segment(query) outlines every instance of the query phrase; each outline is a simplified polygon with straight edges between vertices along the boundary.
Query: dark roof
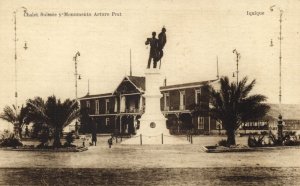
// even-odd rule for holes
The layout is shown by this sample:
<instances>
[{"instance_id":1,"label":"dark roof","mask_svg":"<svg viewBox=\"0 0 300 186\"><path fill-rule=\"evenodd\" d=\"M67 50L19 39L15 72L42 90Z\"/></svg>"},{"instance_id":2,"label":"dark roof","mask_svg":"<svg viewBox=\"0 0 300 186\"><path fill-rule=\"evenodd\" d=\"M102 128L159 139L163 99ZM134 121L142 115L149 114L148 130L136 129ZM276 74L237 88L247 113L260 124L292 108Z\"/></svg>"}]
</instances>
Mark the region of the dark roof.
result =
<instances>
[{"instance_id":1,"label":"dark roof","mask_svg":"<svg viewBox=\"0 0 300 186\"><path fill-rule=\"evenodd\" d=\"M202 86L206 84L211 83L218 80L207 80L209 81L204 81L188 83L171 85L167 86L164 86L160 87L161 92L162 91L170 89L180 89L186 87L193 87ZM143 91L145 91L145 77L141 76L127 76L124 78L128 78L135 86ZM91 98L100 97L112 96L114 94L112 93L107 93L103 94L87 95L78 99L87 99Z\"/></svg>"},{"instance_id":2,"label":"dark roof","mask_svg":"<svg viewBox=\"0 0 300 186\"><path fill-rule=\"evenodd\" d=\"M177 88L193 86L201 86L215 81L217 80L210 80L208 81L194 82L190 83L178 84L173 85L165 86L160 87L160 90L168 89L173 88ZM127 76L131 82L135 84L135 86L142 89L143 90L145 90L145 77L133 76Z\"/></svg>"},{"instance_id":3,"label":"dark roof","mask_svg":"<svg viewBox=\"0 0 300 186\"><path fill-rule=\"evenodd\" d=\"M112 96L112 93L107 93L103 94L99 94L89 95L88 94L85 96L78 99L87 99L91 98L100 97Z\"/></svg>"},{"instance_id":4,"label":"dark roof","mask_svg":"<svg viewBox=\"0 0 300 186\"><path fill-rule=\"evenodd\" d=\"M202 86L213 82L217 80L209 80L207 81L194 82L190 83L179 84L164 86L160 87L160 90L164 91L162 90L173 89L178 89L186 87L193 87Z\"/></svg>"},{"instance_id":5,"label":"dark roof","mask_svg":"<svg viewBox=\"0 0 300 186\"><path fill-rule=\"evenodd\" d=\"M137 87L143 90L144 92L145 88L145 77L133 76L127 76L132 83Z\"/></svg>"}]
</instances>

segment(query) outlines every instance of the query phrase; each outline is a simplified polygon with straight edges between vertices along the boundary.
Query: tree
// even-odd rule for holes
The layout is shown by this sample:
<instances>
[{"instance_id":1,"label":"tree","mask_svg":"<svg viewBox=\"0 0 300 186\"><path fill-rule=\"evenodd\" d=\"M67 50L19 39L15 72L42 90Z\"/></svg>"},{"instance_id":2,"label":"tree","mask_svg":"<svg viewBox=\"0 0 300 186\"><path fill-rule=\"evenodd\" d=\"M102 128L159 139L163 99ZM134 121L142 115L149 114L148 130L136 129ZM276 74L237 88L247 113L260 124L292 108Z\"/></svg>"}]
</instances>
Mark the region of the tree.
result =
<instances>
[{"instance_id":1,"label":"tree","mask_svg":"<svg viewBox=\"0 0 300 186\"><path fill-rule=\"evenodd\" d=\"M15 105L12 105L12 107L8 106L5 106L3 110L3 113L0 114L0 118L8 122L13 124L14 128L14 135L18 137L22 138L22 129L25 124L29 124L29 121L27 117L28 110L27 107L23 107L23 105L18 113L16 108Z\"/></svg>"},{"instance_id":2,"label":"tree","mask_svg":"<svg viewBox=\"0 0 300 186\"><path fill-rule=\"evenodd\" d=\"M250 84L247 84L247 76L237 83L233 82L230 83L228 77L222 77L220 80L220 84L221 86L219 91L215 90L214 88L210 87L210 100L211 102L210 115L215 119L222 123L223 128L226 130L227 138L227 142L228 146L236 144L235 139L235 132L243 122L262 119L266 114L270 108L265 102L267 98L264 95L258 94L249 95L254 86L256 82L254 79Z\"/></svg>"},{"instance_id":3,"label":"tree","mask_svg":"<svg viewBox=\"0 0 300 186\"><path fill-rule=\"evenodd\" d=\"M28 100L27 103L31 120L36 121L34 122L45 123L53 132L53 140L54 138L53 145L55 147L59 147L61 146L61 142L60 140L63 129L65 127L68 125L77 118L79 117L79 113L78 104L76 100L73 100L67 99L63 102L62 102L54 96L49 96L46 102L44 102L42 98L38 97L32 100Z\"/></svg>"},{"instance_id":4,"label":"tree","mask_svg":"<svg viewBox=\"0 0 300 186\"><path fill-rule=\"evenodd\" d=\"M179 115L179 119L181 126L177 126L184 130L189 131L191 131L193 128L192 120L192 116L190 114L186 113L183 113Z\"/></svg>"},{"instance_id":5,"label":"tree","mask_svg":"<svg viewBox=\"0 0 300 186\"><path fill-rule=\"evenodd\" d=\"M89 115L89 108L81 108L80 111L80 125L79 132L86 133L91 133L94 129L95 128L92 123L91 117Z\"/></svg>"},{"instance_id":6,"label":"tree","mask_svg":"<svg viewBox=\"0 0 300 186\"><path fill-rule=\"evenodd\" d=\"M71 144L74 142L75 138L75 134L74 133L76 132L72 131L68 133L65 138L66 142L65 142L64 146L68 147L75 146Z\"/></svg>"}]
</instances>

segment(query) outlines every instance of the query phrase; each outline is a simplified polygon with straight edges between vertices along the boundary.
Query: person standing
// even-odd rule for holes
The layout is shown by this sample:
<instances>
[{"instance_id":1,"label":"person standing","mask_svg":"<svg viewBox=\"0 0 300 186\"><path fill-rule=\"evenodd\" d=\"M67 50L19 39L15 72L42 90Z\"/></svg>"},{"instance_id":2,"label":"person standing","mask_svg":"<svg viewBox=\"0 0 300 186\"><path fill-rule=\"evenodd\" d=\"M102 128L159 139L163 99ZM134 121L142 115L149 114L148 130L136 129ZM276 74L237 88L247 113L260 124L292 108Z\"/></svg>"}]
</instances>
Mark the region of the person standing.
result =
<instances>
[{"instance_id":1,"label":"person standing","mask_svg":"<svg viewBox=\"0 0 300 186\"><path fill-rule=\"evenodd\" d=\"M29 137L29 132L28 125L26 125L25 132L25 137Z\"/></svg>"},{"instance_id":2,"label":"person standing","mask_svg":"<svg viewBox=\"0 0 300 186\"><path fill-rule=\"evenodd\" d=\"M108 139L108 143L110 149L111 148L113 141L113 137L112 137Z\"/></svg>"},{"instance_id":3,"label":"person standing","mask_svg":"<svg viewBox=\"0 0 300 186\"><path fill-rule=\"evenodd\" d=\"M94 130L93 129L92 136L92 145L95 145L96 147L97 139L97 132Z\"/></svg>"},{"instance_id":4,"label":"person standing","mask_svg":"<svg viewBox=\"0 0 300 186\"><path fill-rule=\"evenodd\" d=\"M92 118L92 123L93 127L92 134L92 145L95 145L96 147L97 139L97 125L95 121L94 122L94 118Z\"/></svg>"}]
</instances>

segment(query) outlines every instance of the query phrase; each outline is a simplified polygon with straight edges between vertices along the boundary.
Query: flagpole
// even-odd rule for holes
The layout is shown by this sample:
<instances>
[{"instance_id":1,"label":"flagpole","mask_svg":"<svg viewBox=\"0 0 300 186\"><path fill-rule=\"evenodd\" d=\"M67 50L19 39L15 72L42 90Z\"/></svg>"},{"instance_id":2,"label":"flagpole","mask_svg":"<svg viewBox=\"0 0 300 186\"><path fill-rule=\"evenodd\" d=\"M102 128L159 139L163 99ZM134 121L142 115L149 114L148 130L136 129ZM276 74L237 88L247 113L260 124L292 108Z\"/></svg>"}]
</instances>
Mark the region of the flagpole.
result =
<instances>
[{"instance_id":1,"label":"flagpole","mask_svg":"<svg viewBox=\"0 0 300 186\"><path fill-rule=\"evenodd\" d=\"M283 135L283 125L282 108L282 72L282 38L282 22L283 10L279 7L275 7L278 8L280 14L279 17L279 53L279 103L278 107L279 107L278 123L277 128L278 126L278 139L282 141ZM270 7L270 11L274 11L274 7L277 5L274 5Z\"/></svg>"},{"instance_id":2,"label":"flagpole","mask_svg":"<svg viewBox=\"0 0 300 186\"><path fill-rule=\"evenodd\" d=\"M15 99L15 110L16 118L18 115L18 82L18 78L17 73L18 75L17 66L17 40L18 42L17 35L17 13L20 8L24 10L24 13L27 9L24 7L20 7L13 12L14 16L14 53L15 53L14 57L15 69L14 68L15 74L14 72L15 80L15 91L14 95ZM18 121L15 121L14 131L16 136L19 137L18 134L17 129Z\"/></svg>"},{"instance_id":3,"label":"flagpole","mask_svg":"<svg viewBox=\"0 0 300 186\"><path fill-rule=\"evenodd\" d=\"M77 68L77 57L81 55L80 54L78 50L77 52L73 58L75 65L75 74L74 72L75 78L75 99L77 104L78 104L78 100L77 89L77 80L79 73L78 75ZM78 135L78 126L79 128L78 124L78 120L76 117L75 126L75 134L77 138Z\"/></svg>"}]
</instances>

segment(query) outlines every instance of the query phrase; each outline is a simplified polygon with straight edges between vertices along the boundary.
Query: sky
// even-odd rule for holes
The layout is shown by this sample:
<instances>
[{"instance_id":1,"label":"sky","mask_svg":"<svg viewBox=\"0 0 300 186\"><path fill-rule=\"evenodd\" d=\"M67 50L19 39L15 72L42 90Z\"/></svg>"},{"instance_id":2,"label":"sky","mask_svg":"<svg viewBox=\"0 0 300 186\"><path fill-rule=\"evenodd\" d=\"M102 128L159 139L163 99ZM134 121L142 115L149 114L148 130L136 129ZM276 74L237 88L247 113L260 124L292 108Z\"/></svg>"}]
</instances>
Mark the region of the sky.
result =
<instances>
[{"instance_id":1,"label":"sky","mask_svg":"<svg viewBox=\"0 0 300 186\"><path fill-rule=\"evenodd\" d=\"M51 95L55 95L63 100L67 98L75 98L74 57L78 50L81 54L78 58L78 72L82 78L78 83L78 98L86 95L90 83L90 94L108 93L113 91L125 75L129 75L130 63L130 48L132 52L132 63L133 75L140 76L144 75L150 47L145 46L146 38L151 37L151 32L155 31L159 33L164 25L167 30L167 40L162 61L162 76L167 77L167 85L216 79L217 71L216 62L218 58L220 76L229 76L233 82L237 79L231 77L236 68L236 55L232 52L235 48L241 55L239 63L239 78L246 76L251 80L256 79L256 85L253 92L267 95L269 103L278 103L279 81L279 8L283 9L282 36L282 103L300 104L300 52L300 1L292 0L281 2L277 1L215 0L210 1L206 0L200 1L164 0L160 1L132 0L126 1L114 0L110 1L98 0L83 1L59 0L32 1L2 0L0 4L0 110L6 105L10 105L15 103L14 93L15 89L14 34L14 25L13 12L17 9L17 73L18 105L25 104L27 99L39 96L46 98ZM76 13L91 13L92 16L58 16L63 12ZM24 16L23 10L19 7L26 7L29 14L38 13L38 17ZM249 12L257 11L264 14L250 16ZM94 16L95 13L109 13L109 16ZM40 16L41 13L57 14L57 16ZM112 12L121 14L121 16L112 16ZM273 13L269 8L275 4ZM26 41L28 49L23 49ZM271 39L274 46L270 47Z\"/></svg>"}]
</instances>

